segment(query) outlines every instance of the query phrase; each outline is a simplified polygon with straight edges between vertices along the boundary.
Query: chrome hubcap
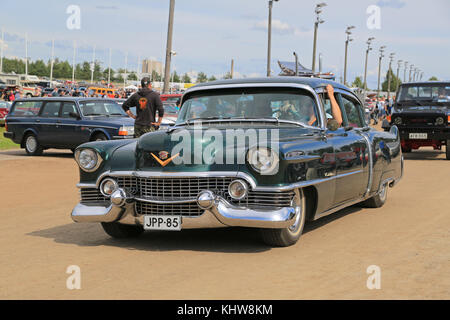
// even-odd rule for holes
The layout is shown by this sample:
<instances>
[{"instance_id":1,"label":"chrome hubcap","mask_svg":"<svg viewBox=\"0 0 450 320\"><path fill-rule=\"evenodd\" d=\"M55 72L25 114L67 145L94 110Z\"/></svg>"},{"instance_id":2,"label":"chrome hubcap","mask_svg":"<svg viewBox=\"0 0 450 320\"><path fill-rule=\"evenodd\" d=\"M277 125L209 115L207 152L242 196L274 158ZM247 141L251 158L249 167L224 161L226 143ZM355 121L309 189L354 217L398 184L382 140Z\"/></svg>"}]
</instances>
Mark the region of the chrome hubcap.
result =
<instances>
[{"instance_id":1,"label":"chrome hubcap","mask_svg":"<svg viewBox=\"0 0 450 320\"><path fill-rule=\"evenodd\" d=\"M29 136L27 139L26 144L27 150L30 152L34 152L36 150L37 146L37 142L34 136Z\"/></svg>"},{"instance_id":2,"label":"chrome hubcap","mask_svg":"<svg viewBox=\"0 0 450 320\"><path fill-rule=\"evenodd\" d=\"M304 209L302 203L303 198L302 200L300 193L297 189L296 194L296 195L292 202L292 206L295 207L296 216L294 224L288 228L289 231L294 234L298 232L301 227L303 223L304 215Z\"/></svg>"},{"instance_id":3,"label":"chrome hubcap","mask_svg":"<svg viewBox=\"0 0 450 320\"><path fill-rule=\"evenodd\" d=\"M380 198L383 202L386 198L387 194L387 184L384 184L382 187L381 191L380 192Z\"/></svg>"}]
</instances>

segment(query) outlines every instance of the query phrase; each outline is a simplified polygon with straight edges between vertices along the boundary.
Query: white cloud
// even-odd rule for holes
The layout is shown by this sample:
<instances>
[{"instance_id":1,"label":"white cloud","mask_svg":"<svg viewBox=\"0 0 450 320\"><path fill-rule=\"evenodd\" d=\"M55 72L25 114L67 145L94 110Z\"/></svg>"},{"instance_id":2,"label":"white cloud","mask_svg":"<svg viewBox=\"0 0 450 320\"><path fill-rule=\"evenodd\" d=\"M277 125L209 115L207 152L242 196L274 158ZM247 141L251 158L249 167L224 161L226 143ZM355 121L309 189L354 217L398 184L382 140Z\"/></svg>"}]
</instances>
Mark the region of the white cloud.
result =
<instances>
[{"instance_id":1,"label":"white cloud","mask_svg":"<svg viewBox=\"0 0 450 320\"><path fill-rule=\"evenodd\" d=\"M272 32L282 35L289 35L294 34L302 32L301 31L280 20L275 19L273 20L272 21ZM267 31L268 27L268 21L264 20L255 23L253 27L256 30Z\"/></svg>"}]
</instances>

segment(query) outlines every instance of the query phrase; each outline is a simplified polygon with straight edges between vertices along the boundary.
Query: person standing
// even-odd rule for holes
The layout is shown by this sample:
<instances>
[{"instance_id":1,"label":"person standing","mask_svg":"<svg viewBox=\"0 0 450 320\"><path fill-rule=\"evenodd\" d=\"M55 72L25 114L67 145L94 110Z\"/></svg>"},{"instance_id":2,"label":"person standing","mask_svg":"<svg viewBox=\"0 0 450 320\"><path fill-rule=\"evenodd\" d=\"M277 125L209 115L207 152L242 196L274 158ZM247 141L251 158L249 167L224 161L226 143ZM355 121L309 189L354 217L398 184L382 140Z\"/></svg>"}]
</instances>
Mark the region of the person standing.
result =
<instances>
[{"instance_id":1,"label":"person standing","mask_svg":"<svg viewBox=\"0 0 450 320\"><path fill-rule=\"evenodd\" d=\"M149 77L144 77L141 81L142 88L125 101L122 106L123 110L132 118L135 119L134 131L135 131L134 137L137 138L146 133L156 131L159 127L162 121L164 114L164 110L160 95L151 89L151 82ZM131 107L136 107L136 116L130 110ZM158 122L156 122L156 111L158 111Z\"/></svg>"}]
</instances>

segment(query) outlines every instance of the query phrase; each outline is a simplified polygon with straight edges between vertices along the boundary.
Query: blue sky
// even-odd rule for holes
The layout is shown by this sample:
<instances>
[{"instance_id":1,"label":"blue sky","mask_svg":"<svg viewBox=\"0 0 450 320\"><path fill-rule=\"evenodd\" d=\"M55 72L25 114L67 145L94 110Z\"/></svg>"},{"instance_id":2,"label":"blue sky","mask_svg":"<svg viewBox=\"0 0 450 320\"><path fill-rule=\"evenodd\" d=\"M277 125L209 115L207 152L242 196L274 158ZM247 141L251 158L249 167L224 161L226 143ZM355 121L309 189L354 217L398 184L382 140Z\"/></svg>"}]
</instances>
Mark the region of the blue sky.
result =
<instances>
[{"instance_id":1,"label":"blue sky","mask_svg":"<svg viewBox=\"0 0 450 320\"><path fill-rule=\"evenodd\" d=\"M51 50L51 38L56 40L55 56L72 61L72 43L76 39L78 48L77 61L90 60L92 56L92 47L96 45L97 59L107 68L109 47L113 49L113 68L125 67L125 52L129 52L128 69L136 70L138 57L152 57L162 60L165 54L169 0L133 0L129 1L105 0L43 0L30 2L10 1L2 3L0 26L5 29L6 57L25 57L24 36L27 32L30 43L29 56L34 60L40 58L49 59ZM352 80L363 73L366 41L371 36L376 38L369 60L368 87L377 87L378 47L386 44L386 57L392 52L396 53L394 64L396 70L396 59L407 60L425 72L424 79L434 75L441 79L450 79L450 65L447 60L450 55L450 0L373 0L369 1L329 0L321 16L326 22L320 25L318 36L318 52L322 53L324 70L336 72L338 80L342 72L344 61L345 28L350 25L356 26L349 49L348 79ZM241 76L266 75L267 34L266 26L268 7L268 0L176 0L173 48L177 53L172 62L177 72L201 71L219 76L228 71L231 59L235 59L235 72ZM276 73L280 72L275 60L293 60L292 51L298 52L302 65L311 68L314 13L316 1L281 0L273 5L272 69ZM78 5L81 10L81 30L69 30L66 26L68 5ZM381 10L381 30L369 30L366 24L369 15L365 12L369 5L378 5ZM388 59L384 58L382 69L384 75L388 67Z\"/></svg>"}]
</instances>

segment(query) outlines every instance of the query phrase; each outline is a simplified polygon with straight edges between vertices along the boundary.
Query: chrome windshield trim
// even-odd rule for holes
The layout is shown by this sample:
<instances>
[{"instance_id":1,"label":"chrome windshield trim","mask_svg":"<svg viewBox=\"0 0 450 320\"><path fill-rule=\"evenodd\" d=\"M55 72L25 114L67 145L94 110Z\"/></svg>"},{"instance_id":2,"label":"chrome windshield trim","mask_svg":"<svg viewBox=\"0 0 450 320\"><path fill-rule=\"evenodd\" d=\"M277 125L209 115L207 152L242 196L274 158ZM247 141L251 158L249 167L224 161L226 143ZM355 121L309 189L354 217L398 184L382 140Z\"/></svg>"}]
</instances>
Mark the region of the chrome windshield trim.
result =
<instances>
[{"instance_id":1,"label":"chrome windshield trim","mask_svg":"<svg viewBox=\"0 0 450 320\"><path fill-rule=\"evenodd\" d=\"M227 84L216 85L197 87L193 87L187 90L182 97L180 103L181 107L185 101L185 97L187 97L190 93L200 91L221 89L240 88L265 87L288 88L295 88L307 90L309 92L314 96L318 113L319 118L320 126L316 127L311 127L313 128L325 130L326 126L325 115L318 94L311 86L303 84L295 83L280 83L268 82L266 83L245 83L237 84L233 83Z\"/></svg>"}]
</instances>

